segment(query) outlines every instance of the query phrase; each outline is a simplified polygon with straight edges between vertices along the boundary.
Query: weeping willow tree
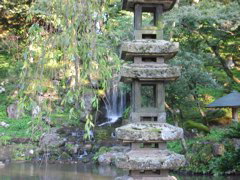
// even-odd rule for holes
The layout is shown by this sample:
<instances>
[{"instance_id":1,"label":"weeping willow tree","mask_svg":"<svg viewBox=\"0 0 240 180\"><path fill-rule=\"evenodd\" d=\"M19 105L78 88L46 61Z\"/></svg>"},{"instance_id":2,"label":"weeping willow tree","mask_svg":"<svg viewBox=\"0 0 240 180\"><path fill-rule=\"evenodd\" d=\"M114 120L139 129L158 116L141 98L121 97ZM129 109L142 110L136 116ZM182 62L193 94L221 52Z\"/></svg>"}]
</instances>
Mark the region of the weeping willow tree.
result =
<instances>
[{"instance_id":1,"label":"weeping willow tree","mask_svg":"<svg viewBox=\"0 0 240 180\"><path fill-rule=\"evenodd\" d=\"M19 101L23 108L30 110L40 106L41 112L36 119L41 119L44 113L49 114L55 112L64 112L69 114L69 118L82 119L85 121L85 129L88 133L93 125L91 112L85 110L92 106L97 108L100 96L104 95L104 91L107 87L108 81L111 77L113 73L118 71L120 62L112 40L107 37L108 15L108 6L110 2L107 0L36 0L31 7L28 19L33 23L28 32L27 47L24 54L24 63L20 77L21 81L21 85L19 93Z\"/></svg>"}]
</instances>

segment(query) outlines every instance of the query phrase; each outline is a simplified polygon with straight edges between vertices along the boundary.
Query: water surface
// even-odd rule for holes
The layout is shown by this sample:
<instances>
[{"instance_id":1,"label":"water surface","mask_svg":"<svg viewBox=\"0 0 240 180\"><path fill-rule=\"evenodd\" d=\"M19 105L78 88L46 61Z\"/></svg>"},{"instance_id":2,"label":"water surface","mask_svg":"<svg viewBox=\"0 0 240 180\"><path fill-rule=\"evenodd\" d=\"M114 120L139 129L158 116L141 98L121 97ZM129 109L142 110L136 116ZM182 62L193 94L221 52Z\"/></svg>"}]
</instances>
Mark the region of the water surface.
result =
<instances>
[{"instance_id":1,"label":"water surface","mask_svg":"<svg viewBox=\"0 0 240 180\"><path fill-rule=\"evenodd\" d=\"M99 166L88 164L90 165L68 164L45 164L21 163L11 163L4 168L0 169L0 180L112 180L118 176L122 176L127 174L127 172L117 168L109 166ZM212 177L214 176L200 176L178 175L174 175L180 180L240 180L240 176Z\"/></svg>"}]
</instances>

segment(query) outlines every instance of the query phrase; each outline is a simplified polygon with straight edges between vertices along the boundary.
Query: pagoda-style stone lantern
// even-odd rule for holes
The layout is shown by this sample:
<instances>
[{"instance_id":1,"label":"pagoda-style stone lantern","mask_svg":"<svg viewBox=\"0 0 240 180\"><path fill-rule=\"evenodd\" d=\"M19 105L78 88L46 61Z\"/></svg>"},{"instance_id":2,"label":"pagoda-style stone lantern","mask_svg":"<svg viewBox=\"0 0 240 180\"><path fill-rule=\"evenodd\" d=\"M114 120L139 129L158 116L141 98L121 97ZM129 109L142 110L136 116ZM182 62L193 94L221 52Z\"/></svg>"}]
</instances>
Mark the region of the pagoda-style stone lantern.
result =
<instances>
[{"instance_id":1,"label":"pagoda-style stone lantern","mask_svg":"<svg viewBox=\"0 0 240 180\"><path fill-rule=\"evenodd\" d=\"M167 61L174 57L178 51L179 47L178 43L163 40L160 19L163 12L171 9L175 3L175 0L123 0L123 9L131 11L134 11L134 17L135 41L123 42L121 50L121 58L131 62L122 66L121 73L121 81L127 83L131 83L132 87L131 100L131 107L130 124L121 127L116 129L117 138L131 145L131 150L121 157L117 158L116 163L117 167L129 170L129 175L132 179L151 180L166 180L175 179L167 174L169 169L175 169L184 165L185 161L184 156L171 152L166 149L166 142L182 138L183 136L183 129L175 127L166 123L165 103L165 93L164 86L168 81L172 81L176 79L180 76L180 71L179 67L167 65ZM150 13L153 18L153 26L144 26L142 16L144 12Z\"/></svg>"}]
</instances>

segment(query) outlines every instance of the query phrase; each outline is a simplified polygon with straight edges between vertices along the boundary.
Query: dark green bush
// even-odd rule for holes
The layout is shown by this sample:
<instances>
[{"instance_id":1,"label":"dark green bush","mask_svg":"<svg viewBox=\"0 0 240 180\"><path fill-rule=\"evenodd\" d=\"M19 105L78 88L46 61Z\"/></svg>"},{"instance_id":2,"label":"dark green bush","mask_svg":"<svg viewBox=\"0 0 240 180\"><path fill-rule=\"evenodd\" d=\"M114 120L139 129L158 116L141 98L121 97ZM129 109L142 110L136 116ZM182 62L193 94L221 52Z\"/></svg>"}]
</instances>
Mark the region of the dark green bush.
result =
<instances>
[{"instance_id":1,"label":"dark green bush","mask_svg":"<svg viewBox=\"0 0 240 180\"><path fill-rule=\"evenodd\" d=\"M227 138L240 138L240 123L236 123L232 124L223 136Z\"/></svg>"}]
</instances>

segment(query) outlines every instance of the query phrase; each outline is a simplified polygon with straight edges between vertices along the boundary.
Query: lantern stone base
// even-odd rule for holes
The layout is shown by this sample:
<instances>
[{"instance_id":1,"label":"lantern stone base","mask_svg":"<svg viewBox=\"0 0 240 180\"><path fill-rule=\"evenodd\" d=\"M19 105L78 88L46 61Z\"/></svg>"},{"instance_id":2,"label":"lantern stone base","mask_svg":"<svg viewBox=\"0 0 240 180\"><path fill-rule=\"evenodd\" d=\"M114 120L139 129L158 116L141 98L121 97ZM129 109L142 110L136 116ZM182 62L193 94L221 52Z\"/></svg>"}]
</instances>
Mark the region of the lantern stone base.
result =
<instances>
[{"instance_id":1,"label":"lantern stone base","mask_svg":"<svg viewBox=\"0 0 240 180\"><path fill-rule=\"evenodd\" d=\"M136 150L132 150L125 154L116 158L115 162L117 167L119 168L126 169L133 171L138 170L138 171L151 170L162 170L175 169L184 166L186 161L184 156L179 154L177 154L167 150L163 150L146 148L141 148L143 149Z\"/></svg>"}]
</instances>

